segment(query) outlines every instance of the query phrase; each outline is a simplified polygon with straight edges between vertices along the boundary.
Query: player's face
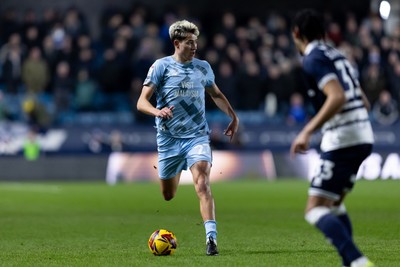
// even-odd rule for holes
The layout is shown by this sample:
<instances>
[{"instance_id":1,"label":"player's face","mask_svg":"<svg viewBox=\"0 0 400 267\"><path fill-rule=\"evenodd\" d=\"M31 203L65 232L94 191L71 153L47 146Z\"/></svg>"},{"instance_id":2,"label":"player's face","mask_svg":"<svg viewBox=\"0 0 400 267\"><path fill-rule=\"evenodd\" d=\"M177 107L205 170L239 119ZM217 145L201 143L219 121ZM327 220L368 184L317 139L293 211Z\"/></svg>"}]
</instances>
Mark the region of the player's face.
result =
<instances>
[{"instance_id":1,"label":"player's face","mask_svg":"<svg viewBox=\"0 0 400 267\"><path fill-rule=\"evenodd\" d=\"M180 42L178 47L180 56L183 60L185 62L190 61L194 58L196 50L197 50L197 36L193 34L188 34L187 38Z\"/></svg>"}]
</instances>

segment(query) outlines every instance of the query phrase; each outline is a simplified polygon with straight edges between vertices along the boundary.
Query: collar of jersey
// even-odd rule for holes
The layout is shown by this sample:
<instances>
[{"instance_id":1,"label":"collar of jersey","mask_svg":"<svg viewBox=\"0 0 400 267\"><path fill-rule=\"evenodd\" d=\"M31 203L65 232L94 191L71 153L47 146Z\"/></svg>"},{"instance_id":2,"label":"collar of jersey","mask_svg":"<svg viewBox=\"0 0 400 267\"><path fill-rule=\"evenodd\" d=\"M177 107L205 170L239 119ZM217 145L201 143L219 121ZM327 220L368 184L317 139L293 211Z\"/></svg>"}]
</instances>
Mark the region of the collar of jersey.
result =
<instances>
[{"instance_id":1,"label":"collar of jersey","mask_svg":"<svg viewBox=\"0 0 400 267\"><path fill-rule=\"evenodd\" d=\"M322 43L322 41L320 40L315 40L311 42L307 44L307 45L304 51L304 55L308 55L316 46Z\"/></svg>"}]
</instances>

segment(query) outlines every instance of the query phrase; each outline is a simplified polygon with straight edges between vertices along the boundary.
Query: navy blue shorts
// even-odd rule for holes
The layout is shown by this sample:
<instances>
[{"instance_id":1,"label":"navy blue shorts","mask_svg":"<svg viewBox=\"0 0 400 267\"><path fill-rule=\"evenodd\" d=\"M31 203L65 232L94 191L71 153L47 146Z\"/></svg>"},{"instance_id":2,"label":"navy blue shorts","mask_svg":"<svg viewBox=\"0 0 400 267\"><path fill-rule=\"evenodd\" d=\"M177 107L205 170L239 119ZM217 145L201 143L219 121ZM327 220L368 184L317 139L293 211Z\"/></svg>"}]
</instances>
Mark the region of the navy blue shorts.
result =
<instances>
[{"instance_id":1,"label":"navy blue shorts","mask_svg":"<svg viewBox=\"0 0 400 267\"><path fill-rule=\"evenodd\" d=\"M358 170L363 161L369 156L372 151L372 144L363 144L327 152L323 152L320 156L320 161L317 165L311 183L308 194L311 196L319 196L334 200L335 201L339 200L343 192L351 191L355 183Z\"/></svg>"}]
</instances>

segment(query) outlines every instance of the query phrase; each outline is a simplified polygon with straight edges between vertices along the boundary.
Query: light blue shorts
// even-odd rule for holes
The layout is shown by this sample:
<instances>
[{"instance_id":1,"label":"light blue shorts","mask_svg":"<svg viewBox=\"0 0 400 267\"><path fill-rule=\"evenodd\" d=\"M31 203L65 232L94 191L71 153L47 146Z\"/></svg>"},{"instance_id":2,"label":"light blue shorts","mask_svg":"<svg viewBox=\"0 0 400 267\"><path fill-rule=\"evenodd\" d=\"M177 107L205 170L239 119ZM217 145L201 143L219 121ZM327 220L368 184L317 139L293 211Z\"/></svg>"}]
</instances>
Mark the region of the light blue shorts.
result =
<instances>
[{"instance_id":1,"label":"light blue shorts","mask_svg":"<svg viewBox=\"0 0 400 267\"><path fill-rule=\"evenodd\" d=\"M174 177L183 170L187 170L189 168L195 163L199 161L206 161L212 163L212 154L209 141L209 136L204 136L192 138L175 138L167 136L157 135L158 153L158 171L160 179L169 179Z\"/></svg>"}]
</instances>

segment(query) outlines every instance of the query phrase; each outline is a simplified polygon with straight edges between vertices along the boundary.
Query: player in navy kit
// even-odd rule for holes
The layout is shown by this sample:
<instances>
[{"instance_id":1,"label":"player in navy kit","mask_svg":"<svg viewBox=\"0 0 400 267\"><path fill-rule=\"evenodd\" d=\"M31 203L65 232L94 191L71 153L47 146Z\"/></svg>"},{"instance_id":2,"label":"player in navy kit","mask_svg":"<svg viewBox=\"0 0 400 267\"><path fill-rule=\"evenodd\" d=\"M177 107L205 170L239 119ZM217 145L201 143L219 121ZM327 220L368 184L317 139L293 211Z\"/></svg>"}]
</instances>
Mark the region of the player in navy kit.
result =
<instances>
[{"instance_id":1,"label":"player in navy kit","mask_svg":"<svg viewBox=\"0 0 400 267\"><path fill-rule=\"evenodd\" d=\"M197 39L199 32L197 25L183 19L172 24L169 29L170 38L173 43L175 50L174 54L157 60L151 67L144 82L141 94L137 103L138 110L149 115L155 116L157 133L158 159L158 170L161 181L161 190L165 200L171 200L175 195L180 179L181 171L189 168L192 174L196 192L200 202L200 210L204 223L206 234L206 255L218 255L217 244L217 231L215 217L214 201L210 186L210 173L212 158L209 136L210 130L205 117L205 91L209 94L218 107L232 119L224 133L232 139L238 129L239 120L229 102L216 84L214 74L208 62L194 58L197 47ZM155 108L151 103L150 99L155 92L157 103Z\"/></svg>"},{"instance_id":2,"label":"player in navy kit","mask_svg":"<svg viewBox=\"0 0 400 267\"><path fill-rule=\"evenodd\" d=\"M303 68L308 84L308 89L307 93L315 108L316 114L305 126L292 142L291 151L292 156L296 153L305 153L309 147L311 135L316 131L320 129L322 133L320 162L311 182L305 213L305 220L318 228L335 247L342 259L343 266L359 267L374 266L372 262L362 254L353 241L352 232L352 225L343 202L345 196L354 186L358 169L362 162L370 155L374 141L372 128L368 116L369 103L361 89L354 71L348 60L338 51L324 42L325 31L322 17L315 10L305 9L297 13L293 21L292 30L292 36L295 44L303 58Z\"/></svg>"}]
</instances>

